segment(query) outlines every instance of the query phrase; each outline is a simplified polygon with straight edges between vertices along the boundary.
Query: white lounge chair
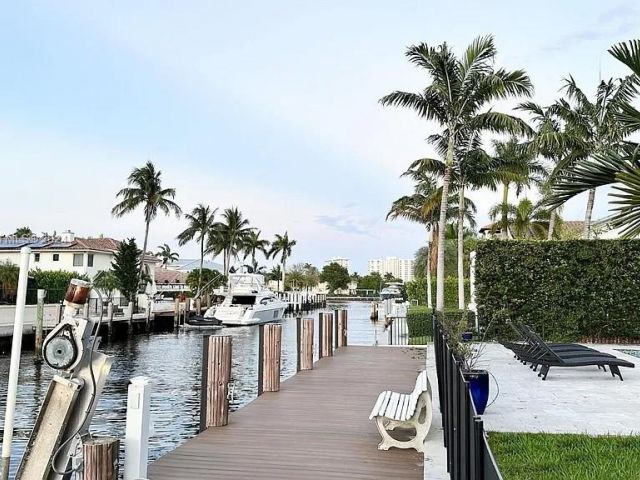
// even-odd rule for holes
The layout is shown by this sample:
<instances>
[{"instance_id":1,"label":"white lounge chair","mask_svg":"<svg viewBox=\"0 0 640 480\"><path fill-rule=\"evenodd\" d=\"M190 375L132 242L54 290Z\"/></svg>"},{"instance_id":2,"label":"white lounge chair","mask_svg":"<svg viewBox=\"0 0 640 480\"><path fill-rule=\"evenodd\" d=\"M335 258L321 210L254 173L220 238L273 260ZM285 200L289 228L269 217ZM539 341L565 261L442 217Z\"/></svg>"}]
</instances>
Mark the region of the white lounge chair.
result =
<instances>
[{"instance_id":1,"label":"white lounge chair","mask_svg":"<svg viewBox=\"0 0 640 480\"><path fill-rule=\"evenodd\" d=\"M419 452L424 452L424 441L428 433L432 419L432 407L431 388L425 369L418 375L413 393L407 394L402 394L390 391L381 392L368 419L375 419L382 440L378 446L379 450L388 450L391 446L403 449L414 448ZM415 429L415 435L412 439L404 441L397 440L389 435L388 431L396 428L409 429Z\"/></svg>"}]
</instances>

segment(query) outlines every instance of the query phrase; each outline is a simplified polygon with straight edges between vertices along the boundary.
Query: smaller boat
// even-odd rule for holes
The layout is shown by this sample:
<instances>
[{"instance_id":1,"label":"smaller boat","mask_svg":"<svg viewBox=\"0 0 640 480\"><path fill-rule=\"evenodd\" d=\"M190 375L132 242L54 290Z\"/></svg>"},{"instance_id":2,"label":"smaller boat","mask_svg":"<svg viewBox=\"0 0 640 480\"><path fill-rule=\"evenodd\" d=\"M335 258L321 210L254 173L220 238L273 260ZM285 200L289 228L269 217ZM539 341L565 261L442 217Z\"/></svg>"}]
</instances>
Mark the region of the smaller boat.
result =
<instances>
[{"instance_id":1,"label":"smaller boat","mask_svg":"<svg viewBox=\"0 0 640 480\"><path fill-rule=\"evenodd\" d=\"M212 306L202 315L195 315L188 318L185 322L184 327L187 329L202 329L217 330L222 328L222 322L214 317L216 306Z\"/></svg>"}]
</instances>

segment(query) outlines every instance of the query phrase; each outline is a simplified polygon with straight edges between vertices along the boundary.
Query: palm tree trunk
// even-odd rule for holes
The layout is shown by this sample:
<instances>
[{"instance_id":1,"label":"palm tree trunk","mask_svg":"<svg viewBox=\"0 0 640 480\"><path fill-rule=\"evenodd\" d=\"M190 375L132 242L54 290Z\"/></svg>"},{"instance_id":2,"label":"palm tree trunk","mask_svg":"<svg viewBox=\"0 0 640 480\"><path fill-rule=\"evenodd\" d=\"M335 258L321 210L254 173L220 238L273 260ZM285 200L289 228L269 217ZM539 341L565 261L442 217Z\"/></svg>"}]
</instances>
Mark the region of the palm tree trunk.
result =
<instances>
[{"instance_id":1,"label":"palm tree trunk","mask_svg":"<svg viewBox=\"0 0 640 480\"><path fill-rule=\"evenodd\" d=\"M283 256L282 259L282 291L286 291L285 282L286 262L286 256Z\"/></svg>"},{"instance_id":2,"label":"palm tree trunk","mask_svg":"<svg viewBox=\"0 0 640 480\"><path fill-rule=\"evenodd\" d=\"M436 271L437 267L437 263L438 239L439 235L438 234L439 229L437 224L432 230L431 237L431 243L429 257L430 264L430 268L431 272Z\"/></svg>"},{"instance_id":3,"label":"palm tree trunk","mask_svg":"<svg viewBox=\"0 0 640 480\"><path fill-rule=\"evenodd\" d=\"M458 308L463 311L465 307L464 276L464 200L464 179L461 179L461 183L459 191L458 232L457 252L458 260L457 270L458 276Z\"/></svg>"},{"instance_id":4,"label":"palm tree trunk","mask_svg":"<svg viewBox=\"0 0 640 480\"><path fill-rule=\"evenodd\" d=\"M556 208L551 211L548 230L547 235L547 240L552 240L555 228L556 218L557 214L556 212Z\"/></svg>"},{"instance_id":5,"label":"palm tree trunk","mask_svg":"<svg viewBox=\"0 0 640 480\"><path fill-rule=\"evenodd\" d=\"M204 234L201 238L200 243L200 266L199 271L198 286L196 296L196 298L199 297L201 289L202 275L203 268L204 248Z\"/></svg>"},{"instance_id":6,"label":"palm tree trunk","mask_svg":"<svg viewBox=\"0 0 640 480\"><path fill-rule=\"evenodd\" d=\"M590 189L588 195L586 210L585 217L583 236L586 240L590 238L591 228L591 222L592 212L594 204L596 189Z\"/></svg>"},{"instance_id":7,"label":"palm tree trunk","mask_svg":"<svg viewBox=\"0 0 640 480\"><path fill-rule=\"evenodd\" d=\"M146 218L145 233L142 252L141 254L140 267L138 279L138 289L142 283L142 279L144 268L144 262L147 248L148 240L148 236L150 224L150 220Z\"/></svg>"},{"instance_id":8,"label":"palm tree trunk","mask_svg":"<svg viewBox=\"0 0 640 480\"><path fill-rule=\"evenodd\" d=\"M426 276L427 284L427 306L430 310L432 307L432 302L431 267L431 259L430 261L431 253L431 248L428 241L427 246L427 255L425 263Z\"/></svg>"},{"instance_id":9,"label":"palm tree trunk","mask_svg":"<svg viewBox=\"0 0 640 480\"><path fill-rule=\"evenodd\" d=\"M507 218L508 203L509 183L504 183L503 186L502 212L501 225L501 236L504 240L508 239L508 216Z\"/></svg>"},{"instance_id":10,"label":"palm tree trunk","mask_svg":"<svg viewBox=\"0 0 640 480\"><path fill-rule=\"evenodd\" d=\"M451 178L451 172L453 163L454 143L453 141L454 133L450 128L449 135L450 134L447 155L447 161L443 181L439 223L438 240L437 270L436 281L436 310L440 311L444 311L444 290L445 266L444 262L445 248L445 235L447 211L449 190L449 186Z\"/></svg>"}]
</instances>

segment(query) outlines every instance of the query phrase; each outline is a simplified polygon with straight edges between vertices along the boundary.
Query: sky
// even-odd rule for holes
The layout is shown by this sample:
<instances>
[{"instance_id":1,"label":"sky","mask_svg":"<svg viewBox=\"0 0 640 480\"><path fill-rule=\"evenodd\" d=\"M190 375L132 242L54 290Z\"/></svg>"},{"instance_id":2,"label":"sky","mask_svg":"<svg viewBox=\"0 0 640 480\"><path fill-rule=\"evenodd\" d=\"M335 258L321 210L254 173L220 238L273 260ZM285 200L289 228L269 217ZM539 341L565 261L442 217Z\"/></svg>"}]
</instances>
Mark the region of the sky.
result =
<instances>
[{"instance_id":1,"label":"sky","mask_svg":"<svg viewBox=\"0 0 640 480\"><path fill-rule=\"evenodd\" d=\"M629 1L540 1L533 3L460 1L447 4L431 1L321 1L167 2L157 1L7 2L0 17L0 163L3 173L0 233L11 234L18 226L29 225L35 232L72 230L79 236L143 237L142 211L117 219L109 213L131 169L151 160L162 172L164 184L177 190L176 200L186 212L202 202L220 210L235 205L266 238L287 231L297 242L291 261L321 264L333 256L350 257L353 271L366 272L367 259L393 256L408 258L427 240L424 228L404 221L384 221L392 200L411 192L412 184L399 176L413 160L435 154L424 138L438 129L407 110L381 107L377 99L394 90L417 91L428 84L428 78L409 64L404 56L407 45L423 42L434 45L447 41L460 53L477 35L494 34L498 50L497 65L508 69L525 68L534 83L536 103L548 104L559 97L562 78L571 73L586 92L592 93L599 79L628 74L606 51L614 43L640 37L640 7ZM150 227L150 248L167 242L185 258L198 256L196 244L178 247L175 237L186 225L185 220L160 216ZM499 195L483 191L469 194L478 206L478 224L488 223L487 212ZM564 208L564 219L583 219L585 198L577 197ZM594 217L607 213L607 191L597 194ZM516 101L497 106L507 112Z\"/></svg>"}]
</instances>

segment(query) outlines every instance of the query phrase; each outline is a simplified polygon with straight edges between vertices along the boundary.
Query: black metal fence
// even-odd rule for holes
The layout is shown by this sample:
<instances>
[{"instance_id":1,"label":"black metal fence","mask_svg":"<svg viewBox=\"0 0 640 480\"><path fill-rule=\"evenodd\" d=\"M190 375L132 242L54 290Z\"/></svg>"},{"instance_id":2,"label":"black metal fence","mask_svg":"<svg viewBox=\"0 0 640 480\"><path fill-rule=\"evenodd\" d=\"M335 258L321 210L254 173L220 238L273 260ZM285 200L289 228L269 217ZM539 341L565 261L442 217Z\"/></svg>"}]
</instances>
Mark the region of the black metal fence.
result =
<instances>
[{"instance_id":1,"label":"black metal fence","mask_svg":"<svg viewBox=\"0 0 640 480\"><path fill-rule=\"evenodd\" d=\"M482 417L477 414L471 395L469 385L462 372L462 362L456 359L453 352L447 343L444 331L434 315L433 320L434 344L439 397L444 431L444 442L447 452L447 467L451 480L503 480L489 446L487 437L484 429Z\"/></svg>"},{"instance_id":2,"label":"black metal fence","mask_svg":"<svg viewBox=\"0 0 640 480\"><path fill-rule=\"evenodd\" d=\"M388 345L409 345L409 334L407 325L407 321L406 317L388 317L389 324L387 325L386 329L388 336Z\"/></svg>"}]
</instances>

